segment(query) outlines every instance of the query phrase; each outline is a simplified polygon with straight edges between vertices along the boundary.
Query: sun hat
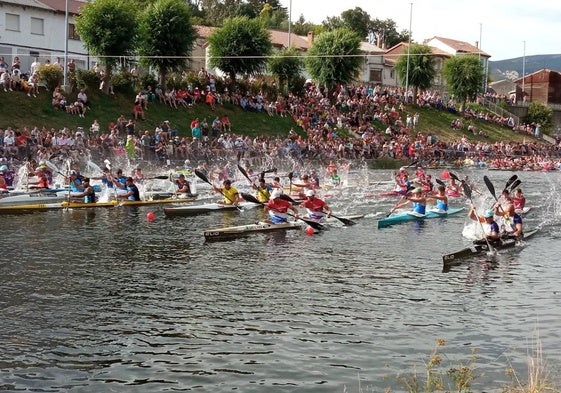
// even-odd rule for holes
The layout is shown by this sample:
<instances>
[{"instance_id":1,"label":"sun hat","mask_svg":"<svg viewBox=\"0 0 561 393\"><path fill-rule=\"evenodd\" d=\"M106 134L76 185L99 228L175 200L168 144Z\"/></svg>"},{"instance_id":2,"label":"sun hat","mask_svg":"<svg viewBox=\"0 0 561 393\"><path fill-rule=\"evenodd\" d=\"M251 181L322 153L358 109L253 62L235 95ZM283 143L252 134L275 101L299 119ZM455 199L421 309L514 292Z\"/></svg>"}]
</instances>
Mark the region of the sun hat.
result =
<instances>
[{"instance_id":1,"label":"sun hat","mask_svg":"<svg viewBox=\"0 0 561 393\"><path fill-rule=\"evenodd\" d=\"M305 196L308 197L314 196L315 194L314 190L310 190L312 189L308 190L305 192Z\"/></svg>"},{"instance_id":2,"label":"sun hat","mask_svg":"<svg viewBox=\"0 0 561 393\"><path fill-rule=\"evenodd\" d=\"M494 211L490 209L486 211L485 210L484 217L486 218L490 218L494 216Z\"/></svg>"},{"instance_id":3,"label":"sun hat","mask_svg":"<svg viewBox=\"0 0 561 393\"><path fill-rule=\"evenodd\" d=\"M422 188L420 187L418 187L414 189L413 188L412 193L420 193L422 192Z\"/></svg>"}]
</instances>

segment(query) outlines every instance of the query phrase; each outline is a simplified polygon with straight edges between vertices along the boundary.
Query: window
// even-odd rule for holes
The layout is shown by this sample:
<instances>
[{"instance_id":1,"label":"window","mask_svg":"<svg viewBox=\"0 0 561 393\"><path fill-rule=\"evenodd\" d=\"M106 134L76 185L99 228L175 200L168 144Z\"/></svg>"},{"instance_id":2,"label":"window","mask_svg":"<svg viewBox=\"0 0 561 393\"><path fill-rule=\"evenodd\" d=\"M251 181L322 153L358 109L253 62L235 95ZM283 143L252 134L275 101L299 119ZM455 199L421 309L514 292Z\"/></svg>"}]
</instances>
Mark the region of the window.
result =
<instances>
[{"instance_id":1,"label":"window","mask_svg":"<svg viewBox=\"0 0 561 393\"><path fill-rule=\"evenodd\" d=\"M382 71L379 69L371 69L370 72L370 77L369 81L372 82L382 82Z\"/></svg>"},{"instance_id":2,"label":"window","mask_svg":"<svg viewBox=\"0 0 561 393\"><path fill-rule=\"evenodd\" d=\"M6 17L5 26L6 30L15 31L20 31L20 16L16 14L5 13Z\"/></svg>"},{"instance_id":3,"label":"window","mask_svg":"<svg viewBox=\"0 0 561 393\"><path fill-rule=\"evenodd\" d=\"M31 34L40 35L44 35L44 19L40 18L31 17L31 27L30 25Z\"/></svg>"},{"instance_id":4,"label":"window","mask_svg":"<svg viewBox=\"0 0 561 393\"><path fill-rule=\"evenodd\" d=\"M77 32L75 24L69 23L68 28L68 38L74 40L80 40L80 38Z\"/></svg>"}]
</instances>

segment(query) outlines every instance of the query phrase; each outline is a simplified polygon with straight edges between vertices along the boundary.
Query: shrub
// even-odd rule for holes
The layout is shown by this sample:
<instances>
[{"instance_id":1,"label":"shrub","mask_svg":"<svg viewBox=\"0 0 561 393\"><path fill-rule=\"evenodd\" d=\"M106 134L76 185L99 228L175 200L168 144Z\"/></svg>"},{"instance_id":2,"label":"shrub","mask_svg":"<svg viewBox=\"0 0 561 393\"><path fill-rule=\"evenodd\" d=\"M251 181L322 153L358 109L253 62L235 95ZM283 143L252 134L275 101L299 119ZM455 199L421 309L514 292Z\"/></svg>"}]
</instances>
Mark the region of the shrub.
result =
<instances>
[{"instance_id":1,"label":"shrub","mask_svg":"<svg viewBox=\"0 0 561 393\"><path fill-rule=\"evenodd\" d=\"M140 87L142 88L146 88L148 86L152 86L152 88L155 88L158 84L158 82L152 73L146 73L146 74L142 74L139 78Z\"/></svg>"},{"instance_id":2,"label":"shrub","mask_svg":"<svg viewBox=\"0 0 561 393\"><path fill-rule=\"evenodd\" d=\"M63 82L63 73L61 69L57 66L53 65L41 65L38 70L39 76L40 81L46 85L48 91L52 91Z\"/></svg>"},{"instance_id":3,"label":"shrub","mask_svg":"<svg viewBox=\"0 0 561 393\"><path fill-rule=\"evenodd\" d=\"M113 89L115 93L132 94L134 93L134 80L133 75L125 71L121 71L113 75L112 79Z\"/></svg>"},{"instance_id":4,"label":"shrub","mask_svg":"<svg viewBox=\"0 0 561 393\"><path fill-rule=\"evenodd\" d=\"M78 69L76 72L76 77L77 87L86 87L90 89L97 89L101 82L99 75L95 71L91 70L84 70Z\"/></svg>"}]
</instances>

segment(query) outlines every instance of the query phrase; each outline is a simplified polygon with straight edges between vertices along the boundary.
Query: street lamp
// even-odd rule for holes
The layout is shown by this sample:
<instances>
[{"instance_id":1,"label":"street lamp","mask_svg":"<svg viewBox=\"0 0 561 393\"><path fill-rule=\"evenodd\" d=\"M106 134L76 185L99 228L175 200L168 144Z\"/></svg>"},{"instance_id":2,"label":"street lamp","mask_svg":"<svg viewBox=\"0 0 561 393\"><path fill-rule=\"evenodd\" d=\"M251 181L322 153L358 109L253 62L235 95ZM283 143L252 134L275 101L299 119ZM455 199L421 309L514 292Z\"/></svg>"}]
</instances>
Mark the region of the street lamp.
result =
<instances>
[{"instance_id":1,"label":"street lamp","mask_svg":"<svg viewBox=\"0 0 561 393\"><path fill-rule=\"evenodd\" d=\"M68 8L69 0L66 0L65 3L65 41L64 39L65 45L65 51L64 58L63 71L64 81L63 83L66 89L67 83L67 74L68 52L68 40L69 26L68 28L69 22L69 15Z\"/></svg>"},{"instance_id":2,"label":"street lamp","mask_svg":"<svg viewBox=\"0 0 561 393\"><path fill-rule=\"evenodd\" d=\"M523 55L522 74L522 100L524 103L525 95L525 67L526 47L526 41L523 41Z\"/></svg>"},{"instance_id":3,"label":"street lamp","mask_svg":"<svg viewBox=\"0 0 561 393\"><path fill-rule=\"evenodd\" d=\"M288 48L290 48L291 44L291 14L292 4L292 0L290 0L289 5L289 11L288 28Z\"/></svg>"}]
</instances>

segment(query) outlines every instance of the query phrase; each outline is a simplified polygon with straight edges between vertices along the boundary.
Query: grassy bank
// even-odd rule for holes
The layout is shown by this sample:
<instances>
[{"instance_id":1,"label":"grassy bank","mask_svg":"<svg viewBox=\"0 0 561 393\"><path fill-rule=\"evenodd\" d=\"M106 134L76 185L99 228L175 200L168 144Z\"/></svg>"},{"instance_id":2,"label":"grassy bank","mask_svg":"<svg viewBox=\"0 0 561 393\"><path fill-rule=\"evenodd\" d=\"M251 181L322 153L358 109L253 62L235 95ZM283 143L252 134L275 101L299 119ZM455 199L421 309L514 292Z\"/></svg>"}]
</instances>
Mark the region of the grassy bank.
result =
<instances>
[{"instance_id":1,"label":"grassy bank","mask_svg":"<svg viewBox=\"0 0 561 393\"><path fill-rule=\"evenodd\" d=\"M51 104L51 93L43 90L37 98L29 97L21 92L0 92L0 128L10 126L14 128L31 127L35 126L59 129L66 126L74 129L80 126L87 130L96 118L104 130L121 115L131 118L134 96L112 95L108 96L95 91L87 91L91 104L91 110L82 118L54 109ZM149 104L145 120L137 120L138 129L153 131L158 124L165 120L169 120L173 128L179 129L180 135L190 136L189 126L192 120L197 117L201 120L206 118L209 123L217 116L228 115L232 124L232 132L250 135L286 135L290 128L299 129L291 118L275 116L271 117L266 114L246 112L233 105L227 104L223 106L218 105L213 112L206 104L199 104L189 108L173 109L166 105L155 102ZM487 136L473 135L467 131L469 120L463 120L464 129L458 131L451 128L450 123L460 115L431 108L410 107L406 110L411 113L419 113L419 125L415 132L435 135L440 141L455 141L465 135L471 140L491 142L500 141L521 141L533 137L527 135L517 134L506 128L479 120L472 120L476 129L482 131ZM68 97L69 101L75 101L76 92ZM383 131L386 127L378 122L377 127Z\"/></svg>"}]
</instances>

